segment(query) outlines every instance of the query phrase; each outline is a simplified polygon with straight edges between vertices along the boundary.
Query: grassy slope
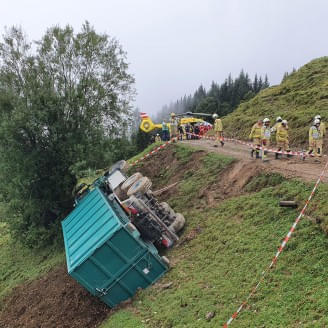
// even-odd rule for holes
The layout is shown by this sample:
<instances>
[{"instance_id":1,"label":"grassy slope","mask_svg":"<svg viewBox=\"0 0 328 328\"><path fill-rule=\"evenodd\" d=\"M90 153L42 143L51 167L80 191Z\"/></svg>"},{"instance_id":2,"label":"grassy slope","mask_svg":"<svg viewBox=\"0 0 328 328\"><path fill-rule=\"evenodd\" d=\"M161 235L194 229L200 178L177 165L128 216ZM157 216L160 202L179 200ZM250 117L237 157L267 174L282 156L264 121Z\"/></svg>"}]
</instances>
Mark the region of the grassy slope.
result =
<instances>
[{"instance_id":1,"label":"grassy slope","mask_svg":"<svg viewBox=\"0 0 328 328\"><path fill-rule=\"evenodd\" d=\"M0 223L0 311L1 309L1 302L6 295L11 292L13 288L25 281L35 279L53 267L64 262L64 256L63 252L56 249L48 249L36 251L24 248L12 240L5 223Z\"/></svg>"},{"instance_id":2,"label":"grassy slope","mask_svg":"<svg viewBox=\"0 0 328 328\"><path fill-rule=\"evenodd\" d=\"M203 158L204 167L196 172L188 171L178 193L169 201L175 209L185 214L188 224L183 237L192 235L193 230L198 233L196 237L171 250L168 254L174 266L159 283L173 282L172 288L163 290L156 285L139 293L130 307L116 312L103 324L101 328L200 327L220 327L235 311L257 281L262 271L270 262L276 250L298 214L298 210L278 207L278 199L296 199L302 204L307 197L313 186L292 180L286 181L278 175L269 176L263 175L259 176L248 185L246 195L226 200L210 208L201 203L197 193L199 186L213 179L219 170L229 163L230 159L212 153ZM319 226L303 218L294 236L279 259L277 266L267 277L256 295L234 325L238 327L326 327L328 323L328 241ZM328 197L328 186L322 184L307 213L315 218L322 218L328 215L328 205L322 201ZM182 155L181 160L186 160L192 153L182 149L178 145L178 156ZM216 314L209 324L205 319L205 314L213 310Z\"/></svg>"},{"instance_id":3,"label":"grassy slope","mask_svg":"<svg viewBox=\"0 0 328 328\"><path fill-rule=\"evenodd\" d=\"M307 143L308 137L308 131L311 121L316 114L320 114L323 117L324 121L328 121L328 57L324 57L314 60L299 69L278 86L274 86L264 90L255 97L249 101L241 104L236 111L224 118L223 122L226 133L231 136L237 136L244 139L248 137L252 125L260 118L268 117L274 122L279 115L288 120L290 129L290 141L295 144L302 144Z\"/></svg>"}]
</instances>

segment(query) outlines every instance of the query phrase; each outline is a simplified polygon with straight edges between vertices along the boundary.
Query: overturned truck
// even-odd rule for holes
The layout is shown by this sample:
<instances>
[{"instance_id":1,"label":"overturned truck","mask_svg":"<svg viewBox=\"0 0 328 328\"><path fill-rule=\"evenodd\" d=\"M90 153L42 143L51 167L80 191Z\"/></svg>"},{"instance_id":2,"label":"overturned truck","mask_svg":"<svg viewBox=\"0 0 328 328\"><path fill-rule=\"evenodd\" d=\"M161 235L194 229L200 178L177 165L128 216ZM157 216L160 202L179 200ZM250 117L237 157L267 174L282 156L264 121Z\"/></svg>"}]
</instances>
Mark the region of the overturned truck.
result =
<instances>
[{"instance_id":1,"label":"overturned truck","mask_svg":"<svg viewBox=\"0 0 328 328\"><path fill-rule=\"evenodd\" d=\"M138 172L128 177L126 173L128 164L124 161L120 161L114 165L101 177L96 180L90 185L82 185L75 198L75 208L62 222L68 273L90 292L112 307L133 296L139 288L145 288L159 279L169 269L169 260L164 256L160 256L158 251L163 248L170 248L179 240L177 234L183 227L186 221L181 213L175 213L167 203L158 201L151 190L151 181Z\"/></svg>"}]
</instances>

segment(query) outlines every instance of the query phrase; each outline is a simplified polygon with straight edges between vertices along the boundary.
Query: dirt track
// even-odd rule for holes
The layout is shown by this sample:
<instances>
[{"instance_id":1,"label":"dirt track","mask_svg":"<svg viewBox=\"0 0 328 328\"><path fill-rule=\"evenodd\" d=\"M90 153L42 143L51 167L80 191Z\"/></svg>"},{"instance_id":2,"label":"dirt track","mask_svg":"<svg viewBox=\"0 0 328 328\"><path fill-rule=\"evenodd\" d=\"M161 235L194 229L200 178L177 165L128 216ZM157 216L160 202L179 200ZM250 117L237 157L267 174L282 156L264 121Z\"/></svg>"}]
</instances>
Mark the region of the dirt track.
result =
<instances>
[{"instance_id":1,"label":"dirt track","mask_svg":"<svg viewBox=\"0 0 328 328\"><path fill-rule=\"evenodd\" d=\"M324 157L319 161L322 163L316 163L314 158L306 158L304 162L300 157L293 157L288 160L284 154L282 159L275 160L273 152L268 155L269 160L268 162L264 162L260 159L251 158L250 153L250 148L246 146L232 142L226 142L224 147L219 146L214 148L215 141L201 139L203 140L197 140L183 141L182 143L205 149L209 151L216 152L227 155L249 162L255 161L257 165L261 166L264 171L272 171L281 173L284 176L288 178L298 178L310 182L317 180L328 158ZM324 182L328 182L328 172L325 172L323 180Z\"/></svg>"},{"instance_id":2,"label":"dirt track","mask_svg":"<svg viewBox=\"0 0 328 328\"><path fill-rule=\"evenodd\" d=\"M66 265L54 269L44 276L34 281L26 283L16 288L12 294L7 298L4 310L0 315L0 328L71 327L91 328L99 327L100 323L113 311L99 300L91 295L67 275ZM182 143L197 147L201 151L194 152L190 160L186 164L178 161L171 147L167 147L149 158L140 169L142 174L151 178L154 190L162 188L162 172L160 168L166 165L174 174L166 181L167 185L182 181L186 171L190 170L197 171L201 165L200 159L209 151L221 153L241 160L232 164L220 173L210 188L206 187L198 191L199 209L214 205L227 198L237 196L244 192L244 188L251 179L262 171L278 172L289 178L297 178L307 181L315 181L321 172L325 161L319 164L314 163L314 159L308 159L304 162L299 158L275 160L273 154L269 155L270 161L264 163L259 159L251 159L248 147L238 144L227 142L224 147L214 147L214 142L205 140L190 140ZM159 198L163 202L179 191L177 185L162 194ZM183 237L180 242L194 238L198 231L192 231L190 235ZM328 172L326 172L324 180L328 183Z\"/></svg>"}]
</instances>

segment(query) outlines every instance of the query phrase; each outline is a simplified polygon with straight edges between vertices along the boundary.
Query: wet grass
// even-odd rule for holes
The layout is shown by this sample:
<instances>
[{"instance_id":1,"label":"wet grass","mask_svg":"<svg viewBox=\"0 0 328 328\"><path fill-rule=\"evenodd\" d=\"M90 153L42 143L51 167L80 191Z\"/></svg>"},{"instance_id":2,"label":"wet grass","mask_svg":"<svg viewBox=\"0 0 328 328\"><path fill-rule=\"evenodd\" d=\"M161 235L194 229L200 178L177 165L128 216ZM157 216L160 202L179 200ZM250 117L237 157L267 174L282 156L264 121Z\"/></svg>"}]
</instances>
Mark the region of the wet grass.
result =
<instances>
[{"instance_id":1,"label":"wet grass","mask_svg":"<svg viewBox=\"0 0 328 328\"><path fill-rule=\"evenodd\" d=\"M328 57L323 57L314 60L305 65L287 77L281 84L265 89L249 101L244 102L232 113L223 119L224 132L228 135L244 139L247 139L252 126L257 120L267 117L271 119L273 125L278 115L288 120L290 142L295 145L301 145L308 148L308 132L312 121L315 115L320 114L325 122L328 120L328 78Z\"/></svg>"},{"instance_id":2,"label":"wet grass","mask_svg":"<svg viewBox=\"0 0 328 328\"><path fill-rule=\"evenodd\" d=\"M246 194L219 202L213 208L203 205L194 189L199 190L199 186L205 187L232 160L211 152L204 157L202 169L192 173L186 171L184 181L178 193L168 202L185 215L187 222L181 244L170 251L168 255L172 263L172 268L159 283L173 282L172 288L162 290L158 284L139 293L128 308L118 311L103 324L101 328L110 328L119 327L124 318L125 327L166 328L221 327L237 309L245 299L260 277L263 270L268 266L281 242L289 230L314 185L292 180L286 180L277 174L270 175L264 174L253 179L245 188ZM327 213L328 186L322 184L310 205L306 214L323 221L317 225L307 219L303 219L281 255L275 268L269 272L260 288L241 314L230 327L328 327L328 239L322 230ZM278 206L280 199L293 199L299 203L299 209L283 208ZM207 312L215 312L214 318L207 322L206 317Z\"/></svg>"}]
</instances>

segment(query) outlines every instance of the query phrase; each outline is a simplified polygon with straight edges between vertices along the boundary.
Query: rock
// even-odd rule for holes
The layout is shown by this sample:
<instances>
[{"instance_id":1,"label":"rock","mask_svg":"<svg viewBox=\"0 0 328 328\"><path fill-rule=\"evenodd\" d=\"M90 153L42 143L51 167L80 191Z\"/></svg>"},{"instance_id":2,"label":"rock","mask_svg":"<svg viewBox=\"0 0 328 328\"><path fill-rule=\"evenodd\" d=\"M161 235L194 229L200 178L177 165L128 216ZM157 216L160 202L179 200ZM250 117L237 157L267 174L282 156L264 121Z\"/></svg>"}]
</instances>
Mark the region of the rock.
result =
<instances>
[{"instance_id":1,"label":"rock","mask_svg":"<svg viewBox=\"0 0 328 328\"><path fill-rule=\"evenodd\" d=\"M207 321L209 321L215 316L215 312L214 311L212 312L208 312L205 317Z\"/></svg>"}]
</instances>

